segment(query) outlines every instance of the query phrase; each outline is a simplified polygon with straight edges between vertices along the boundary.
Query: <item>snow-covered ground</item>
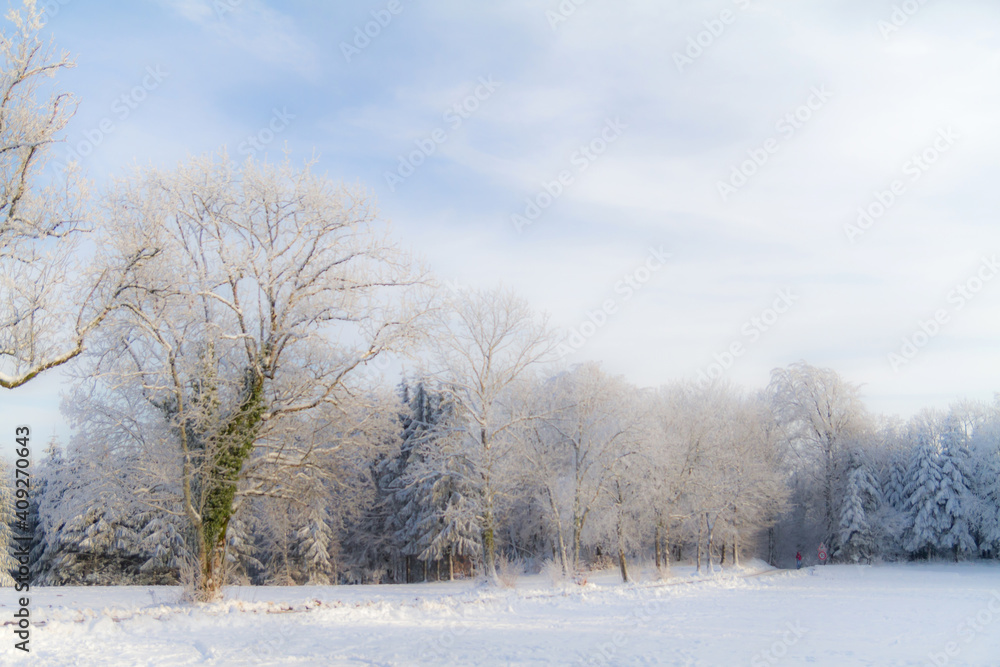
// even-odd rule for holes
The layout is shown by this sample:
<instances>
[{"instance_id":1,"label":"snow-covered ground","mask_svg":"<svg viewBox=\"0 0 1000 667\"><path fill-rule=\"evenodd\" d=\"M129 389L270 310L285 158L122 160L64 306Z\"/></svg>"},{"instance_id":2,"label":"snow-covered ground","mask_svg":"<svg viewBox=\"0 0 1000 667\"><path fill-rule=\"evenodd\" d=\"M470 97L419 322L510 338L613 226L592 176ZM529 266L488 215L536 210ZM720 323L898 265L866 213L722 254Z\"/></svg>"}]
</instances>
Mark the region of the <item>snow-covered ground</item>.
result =
<instances>
[{"instance_id":1,"label":"snow-covered ground","mask_svg":"<svg viewBox=\"0 0 1000 667\"><path fill-rule=\"evenodd\" d=\"M515 590L486 588L469 581L402 586L231 588L225 602L194 608L178 604L178 588L47 588L33 590L32 655L26 658L14 651L12 627L4 627L0 664L77 665L660 665L979 665L1000 666L1000 567L988 564L916 564L912 565L814 567L795 572L747 568L696 581L689 568L674 568L674 576L664 583L647 578L633 585L621 585L612 571L593 576L585 586L556 587L543 576L523 577ZM0 620L11 620L14 592L0 591Z\"/></svg>"}]
</instances>

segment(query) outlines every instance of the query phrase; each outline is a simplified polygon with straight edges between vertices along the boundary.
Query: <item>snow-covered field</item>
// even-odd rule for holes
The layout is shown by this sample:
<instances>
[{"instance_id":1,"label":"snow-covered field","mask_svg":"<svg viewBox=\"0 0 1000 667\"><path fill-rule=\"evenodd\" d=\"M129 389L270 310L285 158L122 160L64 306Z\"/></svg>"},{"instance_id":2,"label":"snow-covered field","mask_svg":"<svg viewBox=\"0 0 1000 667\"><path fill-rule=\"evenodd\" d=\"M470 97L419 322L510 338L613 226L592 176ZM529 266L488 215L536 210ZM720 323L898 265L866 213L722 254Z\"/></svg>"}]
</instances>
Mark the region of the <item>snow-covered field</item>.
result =
<instances>
[{"instance_id":1,"label":"snow-covered field","mask_svg":"<svg viewBox=\"0 0 1000 667\"><path fill-rule=\"evenodd\" d=\"M619 584L613 571L592 576L589 583L558 588L542 576L523 577L515 590L487 588L470 582L392 586L261 588L230 588L225 602L194 608L176 603L181 591L171 588L50 588L33 590L33 652L29 658L14 652L12 628L6 625L0 653L1 664L78 665L687 665L1000 665L1000 567L987 564L919 564L882 566L826 566L787 572L748 568L696 581L689 568L675 568L671 580ZM0 619L10 620L14 595L9 588L0 594Z\"/></svg>"}]
</instances>

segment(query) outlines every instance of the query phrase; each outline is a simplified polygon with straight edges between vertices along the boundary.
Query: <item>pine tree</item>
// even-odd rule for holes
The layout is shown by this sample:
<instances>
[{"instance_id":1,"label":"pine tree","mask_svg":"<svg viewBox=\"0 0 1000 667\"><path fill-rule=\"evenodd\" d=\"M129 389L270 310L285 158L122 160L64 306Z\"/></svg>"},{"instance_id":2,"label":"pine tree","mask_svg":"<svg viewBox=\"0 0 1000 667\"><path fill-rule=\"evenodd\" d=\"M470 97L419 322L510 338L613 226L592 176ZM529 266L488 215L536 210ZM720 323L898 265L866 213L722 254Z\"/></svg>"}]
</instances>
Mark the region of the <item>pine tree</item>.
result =
<instances>
[{"instance_id":1,"label":"pine tree","mask_svg":"<svg viewBox=\"0 0 1000 667\"><path fill-rule=\"evenodd\" d=\"M318 499L309 503L304 522L297 532L297 549L306 585L329 585L331 581L330 575L335 573L330 557L330 552L333 540L329 516L324 499Z\"/></svg>"},{"instance_id":2,"label":"pine tree","mask_svg":"<svg viewBox=\"0 0 1000 667\"><path fill-rule=\"evenodd\" d=\"M12 554L15 546L14 536L15 514L15 495L12 488L13 484L13 474L11 466L2 458L0 458L0 587L11 587L15 585L13 575L19 567Z\"/></svg>"},{"instance_id":3,"label":"pine tree","mask_svg":"<svg viewBox=\"0 0 1000 667\"><path fill-rule=\"evenodd\" d=\"M941 501L942 471L939 461L940 451L940 437L935 433L921 433L918 445L914 450L905 488L906 506L910 519L910 524L904 534L904 547L914 557L923 556L929 559L940 547L940 538L947 525L944 505Z\"/></svg>"},{"instance_id":4,"label":"pine tree","mask_svg":"<svg viewBox=\"0 0 1000 667\"><path fill-rule=\"evenodd\" d=\"M394 543L406 561L417 560L422 562L425 579L430 563L444 556L444 552L424 552L433 540L428 533L435 533L440 509L434 502L434 485L440 478L434 474L427 474L428 457L434 456L449 428L450 413L441 396L428 390L423 383L418 383L409 402L410 412L403 420L402 445L395 469L395 477L387 486L392 509L390 526Z\"/></svg>"},{"instance_id":5,"label":"pine tree","mask_svg":"<svg viewBox=\"0 0 1000 667\"><path fill-rule=\"evenodd\" d=\"M235 584L243 584L260 581L264 566L258 558L258 548L254 541L254 537L257 520L251 513L251 504L244 499L237 508L229 524L226 536L226 548L227 582Z\"/></svg>"},{"instance_id":6,"label":"pine tree","mask_svg":"<svg viewBox=\"0 0 1000 667\"><path fill-rule=\"evenodd\" d=\"M35 468L33 478L32 515L34 531L30 557L33 579L32 583L49 584L54 583L53 561L57 555L59 532L55 522L54 509L58 505L64 490L61 484L61 470L64 463L61 450L57 442L53 440L45 451L45 455Z\"/></svg>"},{"instance_id":7,"label":"pine tree","mask_svg":"<svg viewBox=\"0 0 1000 667\"><path fill-rule=\"evenodd\" d=\"M444 559L448 561L449 580L453 575L453 560L455 556L477 556L481 554L479 504L477 497L480 488L473 482L475 470L467 460L452 448L453 442L443 439L434 444L441 447L430 460L438 464L427 470L425 476L416 478L413 482L420 486L419 502L425 503L430 510L421 514L414 528L417 537L413 547L420 550L416 557L426 562Z\"/></svg>"},{"instance_id":8,"label":"pine tree","mask_svg":"<svg viewBox=\"0 0 1000 667\"><path fill-rule=\"evenodd\" d=\"M840 551L839 556L845 560L856 563L862 560L870 562L878 547L876 535L872 522L876 513L882 505L881 491L868 465L856 452L850 458L847 487L841 510L840 525Z\"/></svg>"},{"instance_id":9,"label":"pine tree","mask_svg":"<svg viewBox=\"0 0 1000 667\"><path fill-rule=\"evenodd\" d=\"M906 500L905 490L906 484L906 465L904 457L898 452L893 452L889 458L883 487L885 490L885 499L889 506L899 511L905 510Z\"/></svg>"},{"instance_id":10,"label":"pine tree","mask_svg":"<svg viewBox=\"0 0 1000 667\"><path fill-rule=\"evenodd\" d=\"M183 533L184 526L171 516L156 512L146 515L143 527L139 535L139 543L144 561L140 566L140 572L163 581L176 582L180 572L191 559Z\"/></svg>"},{"instance_id":11,"label":"pine tree","mask_svg":"<svg viewBox=\"0 0 1000 667\"><path fill-rule=\"evenodd\" d=\"M991 442L980 447L980 454L975 467L976 473L979 478L978 488L980 496L980 513L979 518L980 548L984 554L990 554L996 557L1000 557L1000 447Z\"/></svg>"},{"instance_id":12,"label":"pine tree","mask_svg":"<svg viewBox=\"0 0 1000 667\"><path fill-rule=\"evenodd\" d=\"M95 469L101 463L88 460L78 453L72 453L64 459L54 444L49 448L46 458L36 471L35 477L45 482L36 489L37 514L36 519L38 536L32 549L35 582L44 585L59 585L77 583L105 585L137 583L144 558L141 546L141 528L148 520L148 515L138 514L132 500L119 486L107 484Z\"/></svg>"},{"instance_id":13,"label":"pine tree","mask_svg":"<svg viewBox=\"0 0 1000 667\"><path fill-rule=\"evenodd\" d=\"M977 551L977 546L973 534L975 521L974 496L970 487L972 478L970 462L971 457L964 443L957 439L949 438L941 454L941 485L938 496L938 503L942 508L942 533L939 540L939 548L952 550L956 562L961 554L966 556Z\"/></svg>"}]
</instances>

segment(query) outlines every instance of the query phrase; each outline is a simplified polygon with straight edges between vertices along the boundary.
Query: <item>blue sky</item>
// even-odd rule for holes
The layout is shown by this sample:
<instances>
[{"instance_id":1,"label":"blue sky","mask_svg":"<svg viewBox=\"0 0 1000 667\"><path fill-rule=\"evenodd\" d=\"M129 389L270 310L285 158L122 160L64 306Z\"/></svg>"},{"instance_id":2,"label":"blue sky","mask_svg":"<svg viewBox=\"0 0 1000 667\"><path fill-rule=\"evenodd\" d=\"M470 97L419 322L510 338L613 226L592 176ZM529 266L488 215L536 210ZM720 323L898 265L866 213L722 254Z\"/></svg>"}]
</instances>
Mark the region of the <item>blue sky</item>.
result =
<instances>
[{"instance_id":1,"label":"blue sky","mask_svg":"<svg viewBox=\"0 0 1000 667\"><path fill-rule=\"evenodd\" d=\"M145 0L118 4L52 0L48 32L78 63L57 81L81 102L55 162L74 150L97 187L136 165L169 165L224 146L238 159L261 143L258 158L304 160L315 154L320 172L370 188L398 237L454 288L506 284L515 288L575 340L568 362L596 359L642 386L713 372L754 387L766 384L770 369L803 359L859 382L873 410L905 414L964 396L989 399L1000 387L1000 280L991 281L991 258L999 252L1000 150L1000 6L990 2L841 1L818 4L755 0L666 3L649 0L516 0L490 2L265 2L258 0ZM1 399L2 423L31 419L41 439L52 433L61 375L51 375ZM400 157L417 167L398 180ZM872 214L866 230L858 227L859 208Z\"/></svg>"}]
</instances>

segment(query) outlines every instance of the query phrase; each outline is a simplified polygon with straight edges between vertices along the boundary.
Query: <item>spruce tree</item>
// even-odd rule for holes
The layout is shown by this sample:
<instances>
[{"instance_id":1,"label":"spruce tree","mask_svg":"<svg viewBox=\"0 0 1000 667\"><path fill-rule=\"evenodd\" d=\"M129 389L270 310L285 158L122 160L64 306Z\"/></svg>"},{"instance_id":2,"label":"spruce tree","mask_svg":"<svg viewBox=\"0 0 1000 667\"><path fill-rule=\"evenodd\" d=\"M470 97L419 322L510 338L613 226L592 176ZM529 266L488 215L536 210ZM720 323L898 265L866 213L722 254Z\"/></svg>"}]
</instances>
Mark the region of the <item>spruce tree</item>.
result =
<instances>
[{"instance_id":1,"label":"spruce tree","mask_svg":"<svg viewBox=\"0 0 1000 667\"><path fill-rule=\"evenodd\" d=\"M971 489L971 457L964 443L957 439L949 438L941 454L941 485L938 496L938 503L942 510L942 531L939 541L940 549L951 550L956 561L962 556L967 556L977 551L977 546L973 534L975 522L975 499Z\"/></svg>"},{"instance_id":2,"label":"spruce tree","mask_svg":"<svg viewBox=\"0 0 1000 667\"><path fill-rule=\"evenodd\" d=\"M904 547L912 556L929 558L939 550L941 536L946 526L945 509L940 496L943 476L939 460L940 452L940 437L935 433L920 433L918 446L914 449L905 489L906 501L906 510L909 516L909 525L904 534Z\"/></svg>"},{"instance_id":3,"label":"spruce tree","mask_svg":"<svg viewBox=\"0 0 1000 667\"><path fill-rule=\"evenodd\" d=\"M841 510L840 523L840 558L855 563L863 560L870 563L878 548L876 533L873 526L873 520L882 503L882 495L877 482L869 467L859 454L853 453L850 458L847 486Z\"/></svg>"},{"instance_id":4,"label":"spruce tree","mask_svg":"<svg viewBox=\"0 0 1000 667\"><path fill-rule=\"evenodd\" d=\"M11 466L2 458L0 458L0 587L11 587L15 585L13 575L18 568L18 564L13 555L13 551L15 547L14 535L15 521L15 495L13 491L13 474Z\"/></svg>"}]
</instances>

